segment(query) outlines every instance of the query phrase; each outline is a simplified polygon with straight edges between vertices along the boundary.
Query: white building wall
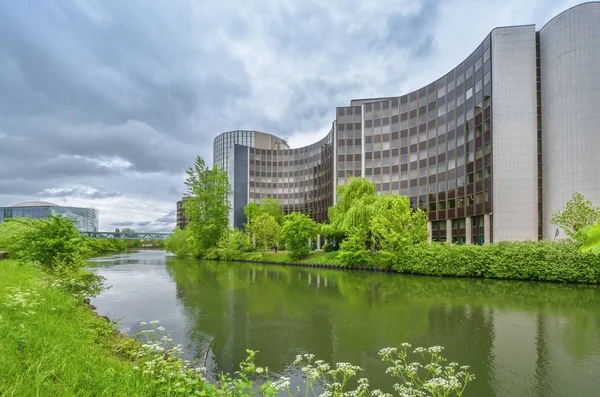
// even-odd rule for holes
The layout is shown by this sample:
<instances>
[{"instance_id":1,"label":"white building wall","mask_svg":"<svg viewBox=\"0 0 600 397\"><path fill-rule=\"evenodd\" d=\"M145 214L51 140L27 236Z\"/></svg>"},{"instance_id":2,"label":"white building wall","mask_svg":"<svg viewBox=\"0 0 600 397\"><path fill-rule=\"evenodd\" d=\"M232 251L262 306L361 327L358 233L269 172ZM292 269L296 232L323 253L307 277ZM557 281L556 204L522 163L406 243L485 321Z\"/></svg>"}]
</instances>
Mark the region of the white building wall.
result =
<instances>
[{"instance_id":1,"label":"white building wall","mask_svg":"<svg viewBox=\"0 0 600 397\"><path fill-rule=\"evenodd\" d=\"M536 36L535 25L514 27L499 28L492 31L492 97L493 133L493 241L538 239L537 150L537 107L536 70Z\"/></svg>"},{"instance_id":2,"label":"white building wall","mask_svg":"<svg viewBox=\"0 0 600 397\"><path fill-rule=\"evenodd\" d=\"M557 228L549 222L553 213L563 208L574 192L581 193L595 204L600 206L600 3L587 3L570 9L562 13L546 24L540 32L543 164L543 238L554 239ZM559 237L565 237L564 232L560 231Z\"/></svg>"}]
</instances>

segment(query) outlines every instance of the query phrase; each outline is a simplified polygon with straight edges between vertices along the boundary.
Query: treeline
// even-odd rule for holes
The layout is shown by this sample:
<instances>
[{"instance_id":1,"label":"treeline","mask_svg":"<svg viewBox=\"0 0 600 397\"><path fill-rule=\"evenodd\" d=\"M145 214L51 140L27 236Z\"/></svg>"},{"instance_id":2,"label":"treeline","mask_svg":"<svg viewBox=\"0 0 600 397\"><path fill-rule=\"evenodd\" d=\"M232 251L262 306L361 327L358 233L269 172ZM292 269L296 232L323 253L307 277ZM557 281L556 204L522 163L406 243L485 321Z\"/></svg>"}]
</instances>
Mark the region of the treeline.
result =
<instances>
[{"instance_id":1,"label":"treeline","mask_svg":"<svg viewBox=\"0 0 600 397\"><path fill-rule=\"evenodd\" d=\"M462 276L595 283L600 282L600 259L582 251L589 250L600 253L600 208L594 206L580 194L575 194L563 211L558 211L552 218L551 222L567 232L569 240L558 242L505 242L481 246L444 243L428 243L427 216L423 210L413 208L407 197L396 195L379 196L373 183L363 178L354 178L347 184L338 188L336 204L329 209L329 224L317 224L309 217L300 213L283 214L279 200L264 198L260 204L251 202L244 209L247 221L242 230L228 228L228 214L231 206L224 197L230 197L231 191L225 171L207 167L200 157L187 173L188 195L193 197L183 205L190 222L186 230L175 230L165 244L165 249L178 255L188 255L209 259L267 259L271 261L321 263L354 267L375 266L389 268L405 273L445 276ZM322 247L327 254L310 252L317 247L317 237L327 242ZM274 250L285 250L285 253L273 254Z\"/></svg>"},{"instance_id":2,"label":"treeline","mask_svg":"<svg viewBox=\"0 0 600 397\"><path fill-rule=\"evenodd\" d=\"M264 198L260 204L251 202L244 209L247 221L242 230L228 228L230 204L225 198L230 196L231 190L225 171L207 167L204 161L198 157L193 167L188 170L186 182L190 199L185 202L184 209L189 222L185 230L175 230L165 243L165 249L178 255L188 255L210 259L234 259L242 257L244 253L255 251L263 257L268 250L286 249L291 260L303 259L316 247L319 236L328 241L324 246L325 251L338 251L336 262L342 265L370 265L374 259L391 258L406 247L427 240L427 218L424 211L412 208L407 197L395 195L378 196L374 185L363 178L355 178L347 185L339 187L336 205L329 209L330 224L320 225L304 214L294 212L284 216L279 200Z\"/></svg>"}]
</instances>

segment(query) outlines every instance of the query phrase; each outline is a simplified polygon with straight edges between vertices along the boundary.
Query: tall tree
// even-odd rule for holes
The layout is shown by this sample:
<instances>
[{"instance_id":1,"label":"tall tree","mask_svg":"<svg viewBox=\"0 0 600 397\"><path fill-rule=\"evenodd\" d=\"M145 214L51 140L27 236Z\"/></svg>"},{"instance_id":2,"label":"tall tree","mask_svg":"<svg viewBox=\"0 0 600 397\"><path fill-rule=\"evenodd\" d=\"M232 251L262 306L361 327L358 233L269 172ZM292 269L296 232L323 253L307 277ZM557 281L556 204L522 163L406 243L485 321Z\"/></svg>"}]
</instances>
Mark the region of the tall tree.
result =
<instances>
[{"instance_id":1,"label":"tall tree","mask_svg":"<svg viewBox=\"0 0 600 397\"><path fill-rule=\"evenodd\" d=\"M263 257L266 251L272 247L278 242L280 235L280 230L281 228L273 216L266 213L264 213L257 216L250 225L250 229L255 241L257 249L260 251Z\"/></svg>"},{"instance_id":2,"label":"tall tree","mask_svg":"<svg viewBox=\"0 0 600 397\"><path fill-rule=\"evenodd\" d=\"M322 232L326 238L333 242L334 246L338 244L351 233L359 232L359 236L363 236L365 240L365 246L368 245L370 235L369 230L369 224L373 214L373 205L377 196L375 185L364 178L352 178L349 183L338 188L336 204L329 209L329 216L330 224L322 226ZM356 237L352 242L357 243Z\"/></svg>"},{"instance_id":3,"label":"tall tree","mask_svg":"<svg viewBox=\"0 0 600 397\"><path fill-rule=\"evenodd\" d=\"M555 212L550 221L551 224L555 225L564 230L568 237L573 237L581 229L585 227L594 225L600 221L600 207L593 205L591 201L585 199L583 195L579 193L574 193L571 199L567 202L564 210Z\"/></svg>"},{"instance_id":4,"label":"tall tree","mask_svg":"<svg viewBox=\"0 0 600 397\"><path fill-rule=\"evenodd\" d=\"M283 225L285 218L280 201L278 199L268 198L263 198L260 205L255 202L251 202L247 204L244 208L244 213L248 220L248 225L259 215L265 213L272 215L279 225Z\"/></svg>"},{"instance_id":5,"label":"tall tree","mask_svg":"<svg viewBox=\"0 0 600 397\"><path fill-rule=\"evenodd\" d=\"M209 249L215 248L222 235L228 230L229 220L229 212L231 208L229 198L232 192L228 179L227 172L214 166L211 168L207 167L203 159L198 156L193 166L187 170L187 178L185 182L190 198L184 202L184 211L189 220L188 227L189 231L188 238L190 251L194 256L201 257L205 255Z\"/></svg>"}]
</instances>

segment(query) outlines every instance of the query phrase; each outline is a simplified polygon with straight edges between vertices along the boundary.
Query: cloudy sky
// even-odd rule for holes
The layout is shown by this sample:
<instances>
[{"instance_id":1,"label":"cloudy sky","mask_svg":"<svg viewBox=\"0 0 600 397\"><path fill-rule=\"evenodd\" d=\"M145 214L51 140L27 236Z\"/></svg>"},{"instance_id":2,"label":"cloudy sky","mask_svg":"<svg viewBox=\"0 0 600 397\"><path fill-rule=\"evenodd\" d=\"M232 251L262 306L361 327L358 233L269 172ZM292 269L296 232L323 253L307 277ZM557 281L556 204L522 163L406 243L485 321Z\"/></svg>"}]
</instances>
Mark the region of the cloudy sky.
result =
<instances>
[{"instance_id":1,"label":"cloudy sky","mask_svg":"<svg viewBox=\"0 0 600 397\"><path fill-rule=\"evenodd\" d=\"M411 0L333 1L291 0L275 1L199 0L0 0L0 207L28 200L44 200L66 205L99 208L101 230L127 226L142 231L169 231L174 227L176 202L184 192L184 172L198 154L212 164L212 141L220 132L236 129L256 129L289 138L292 147L302 146L325 136L335 115L335 107L347 105L352 98L402 95L437 79L465 58L494 27L535 23L539 28L555 14L581 1L517 0L489 1Z\"/></svg>"}]
</instances>

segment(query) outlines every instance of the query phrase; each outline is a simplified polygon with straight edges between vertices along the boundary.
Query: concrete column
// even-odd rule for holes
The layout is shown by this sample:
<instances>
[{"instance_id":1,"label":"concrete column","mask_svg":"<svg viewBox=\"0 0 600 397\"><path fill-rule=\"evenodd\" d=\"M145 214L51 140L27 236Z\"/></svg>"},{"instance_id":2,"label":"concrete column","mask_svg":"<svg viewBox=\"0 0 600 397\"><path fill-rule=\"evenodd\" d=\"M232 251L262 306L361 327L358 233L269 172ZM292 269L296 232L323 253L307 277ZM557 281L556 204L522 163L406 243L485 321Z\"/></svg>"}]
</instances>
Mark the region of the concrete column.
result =
<instances>
[{"instance_id":1,"label":"concrete column","mask_svg":"<svg viewBox=\"0 0 600 397\"><path fill-rule=\"evenodd\" d=\"M317 250L321 250L321 238L320 234L318 235L317 236Z\"/></svg>"},{"instance_id":2,"label":"concrete column","mask_svg":"<svg viewBox=\"0 0 600 397\"><path fill-rule=\"evenodd\" d=\"M490 232L491 228L490 215L486 214L484 214L484 244L487 244L491 242L491 234Z\"/></svg>"},{"instance_id":3,"label":"concrete column","mask_svg":"<svg viewBox=\"0 0 600 397\"><path fill-rule=\"evenodd\" d=\"M448 219L447 221L446 219L446 241L449 243L453 242L452 241L452 220Z\"/></svg>"},{"instance_id":4,"label":"concrete column","mask_svg":"<svg viewBox=\"0 0 600 397\"><path fill-rule=\"evenodd\" d=\"M471 244L472 242L472 218L470 217L466 217L465 221L466 233L466 244Z\"/></svg>"},{"instance_id":5,"label":"concrete column","mask_svg":"<svg viewBox=\"0 0 600 397\"><path fill-rule=\"evenodd\" d=\"M432 222L430 221L427 222L428 241L430 244L432 241Z\"/></svg>"}]
</instances>

